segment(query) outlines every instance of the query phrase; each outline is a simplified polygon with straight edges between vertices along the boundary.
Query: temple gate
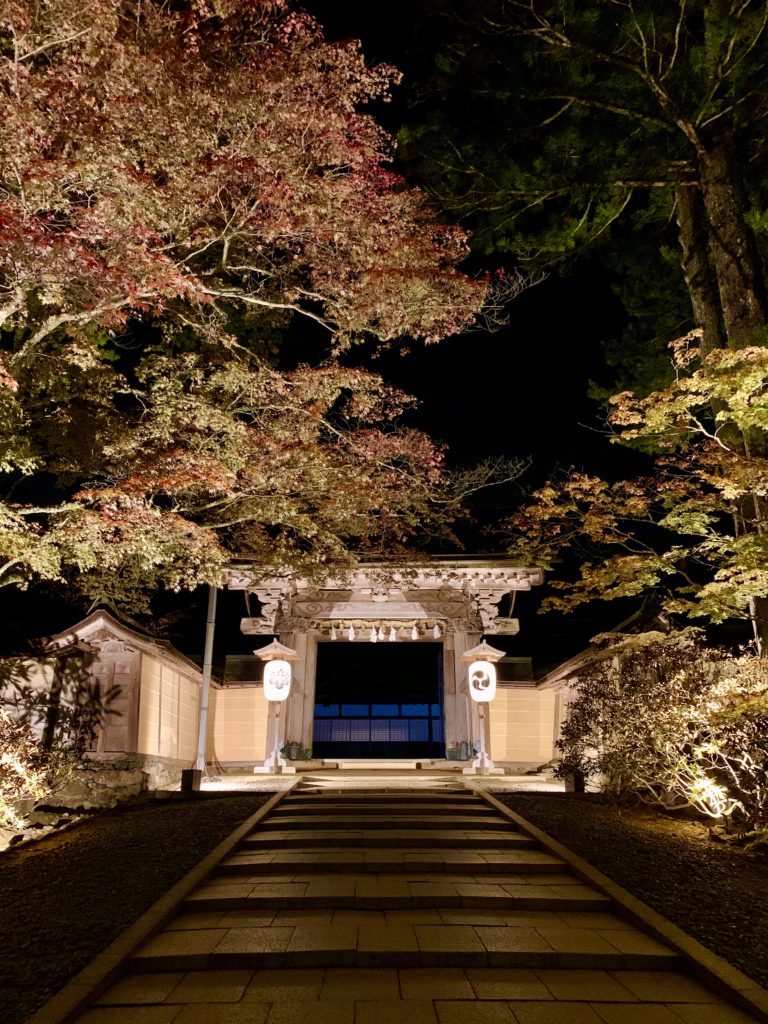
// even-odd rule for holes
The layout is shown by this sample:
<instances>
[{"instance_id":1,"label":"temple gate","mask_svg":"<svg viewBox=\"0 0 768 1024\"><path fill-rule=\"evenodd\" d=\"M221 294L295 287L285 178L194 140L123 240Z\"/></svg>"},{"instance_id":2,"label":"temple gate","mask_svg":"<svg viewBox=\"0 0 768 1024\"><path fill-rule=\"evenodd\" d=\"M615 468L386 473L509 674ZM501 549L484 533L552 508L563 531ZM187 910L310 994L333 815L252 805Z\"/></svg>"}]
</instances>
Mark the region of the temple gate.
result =
<instances>
[{"instance_id":1,"label":"temple gate","mask_svg":"<svg viewBox=\"0 0 768 1024\"><path fill-rule=\"evenodd\" d=\"M293 687L279 725L279 743L320 752L325 744L350 743L350 756L360 756L366 743L375 756L407 757L408 744L425 746L423 756L445 756L446 752L470 749L479 729L476 709L469 700L465 665L460 657L485 636L515 635L520 624L513 614L516 594L544 582L542 569L515 566L504 560L435 558L416 565L394 567L375 563L358 565L342 578L326 580L321 586L297 577L264 577L256 567L238 563L230 572L228 588L244 590L258 613L242 620L242 632L255 636L273 636L297 653ZM318 702L318 664L327 660L325 648L318 659L320 645L365 644L402 650L401 674L408 672L408 651L431 644L436 656L435 698L404 701L394 682L389 697L379 681L374 692L340 690L338 700L329 700L322 681ZM274 749L275 735L267 734L266 750ZM336 721L336 741L326 723ZM380 661L398 662L382 651ZM412 662L426 663L423 653Z\"/></svg>"}]
</instances>

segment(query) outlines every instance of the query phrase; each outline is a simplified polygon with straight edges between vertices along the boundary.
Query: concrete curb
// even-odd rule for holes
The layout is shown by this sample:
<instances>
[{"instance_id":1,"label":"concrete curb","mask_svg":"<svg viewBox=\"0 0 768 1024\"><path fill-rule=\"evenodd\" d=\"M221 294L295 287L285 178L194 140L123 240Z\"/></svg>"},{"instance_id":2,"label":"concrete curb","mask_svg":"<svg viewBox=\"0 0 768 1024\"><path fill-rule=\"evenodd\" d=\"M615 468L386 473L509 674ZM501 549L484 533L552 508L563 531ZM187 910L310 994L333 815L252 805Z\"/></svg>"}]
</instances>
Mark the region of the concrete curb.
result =
<instances>
[{"instance_id":1,"label":"concrete curb","mask_svg":"<svg viewBox=\"0 0 768 1024\"><path fill-rule=\"evenodd\" d=\"M479 795L522 830L534 838L551 853L567 863L575 875L612 899L622 917L649 932L656 938L676 950L684 960L694 976L745 1011L754 1015L757 1020L768 1024L768 991L720 956L712 952L583 859L512 810L470 779L462 779L466 787Z\"/></svg>"},{"instance_id":2,"label":"concrete curb","mask_svg":"<svg viewBox=\"0 0 768 1024\"><path fill-rule=\"evenodd\" d=\"M26 1024L70 1024L98 996L120 977L123 963L143 942L162 929L175 914L180 903L196 888L203 883L216 867L231 851L302 779L297 776L273 796L208 854L84 968L27 1020Z\"/></svg>"}]
</instances>

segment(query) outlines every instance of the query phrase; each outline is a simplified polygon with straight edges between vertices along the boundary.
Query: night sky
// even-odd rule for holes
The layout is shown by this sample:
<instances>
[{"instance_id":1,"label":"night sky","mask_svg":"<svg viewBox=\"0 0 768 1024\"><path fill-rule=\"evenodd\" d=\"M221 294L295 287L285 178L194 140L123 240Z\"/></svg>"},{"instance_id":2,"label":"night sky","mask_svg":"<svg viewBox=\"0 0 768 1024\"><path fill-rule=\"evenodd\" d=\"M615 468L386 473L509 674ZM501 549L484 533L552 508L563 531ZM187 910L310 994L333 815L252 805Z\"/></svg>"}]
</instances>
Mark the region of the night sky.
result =
<instances>
[{"instance_id":1,"label":"night sky","mask_svg":"<svg viewBox=\"0 0 768 1024\"><path fill-rule=\"evenodd\" d=\"M612 378L604 363L600 342L621 334L625 314L603 271L585 259L560 275L556 271L508 305L509 324L493 333L480 330L427 346L416 344L405 357L394 349L370 364L385 378L417 397L422 404L415 423L448 445L452 462L466 465L489 454L531 458L532 465L523 482L527 488L540 485L554 470L575 467L616 477L634 465L631 453L609 443L602 409L587 394L590 379L609 386ZM303 6L320 21L329 40L360 39L367 61L391 63L403 72L403 81L394 91L392 103L380 104L373 114L394 134L399 127L410 95L431 60L431 38L423 11L431 0L398 0L382 5L340 3L336 0L307 0ZM476 257L468 272L495 271L504 264ZM504 269L516 270L512 261Z\"/></svg>"}]
</instances>

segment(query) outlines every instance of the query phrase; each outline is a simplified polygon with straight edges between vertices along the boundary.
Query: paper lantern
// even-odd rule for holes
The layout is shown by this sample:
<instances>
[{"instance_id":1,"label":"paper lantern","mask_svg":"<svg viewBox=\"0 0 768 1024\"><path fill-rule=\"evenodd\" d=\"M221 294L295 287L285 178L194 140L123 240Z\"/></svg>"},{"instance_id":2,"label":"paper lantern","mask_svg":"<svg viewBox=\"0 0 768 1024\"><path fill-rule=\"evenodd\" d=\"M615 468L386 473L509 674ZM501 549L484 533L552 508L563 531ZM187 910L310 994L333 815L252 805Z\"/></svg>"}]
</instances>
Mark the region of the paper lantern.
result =
<instances>
[{"instance_id":1,"label":"paper lantern","mask_svg":"<svg viewBox=\"0 0 768 1024\"><path fill-rule=\"evenodd\" d=\"M487 703L494 699L496 691L496 668L490 661L480 660L470 663L468 670L469 690L472 700L478 703Z\"/></svg>"},{"instance_id":2,"label":"paper lantern","mask_svg":"<svg viewBox=\"0 0 768 1024\"><path fill-rule=\"evenodd\" d=\"M290 692L292 674L291 665L287 660L276 659L266 662L264 672L264 695L267 700L279 702L287 699Z\"/></svg>"}]
</instances>

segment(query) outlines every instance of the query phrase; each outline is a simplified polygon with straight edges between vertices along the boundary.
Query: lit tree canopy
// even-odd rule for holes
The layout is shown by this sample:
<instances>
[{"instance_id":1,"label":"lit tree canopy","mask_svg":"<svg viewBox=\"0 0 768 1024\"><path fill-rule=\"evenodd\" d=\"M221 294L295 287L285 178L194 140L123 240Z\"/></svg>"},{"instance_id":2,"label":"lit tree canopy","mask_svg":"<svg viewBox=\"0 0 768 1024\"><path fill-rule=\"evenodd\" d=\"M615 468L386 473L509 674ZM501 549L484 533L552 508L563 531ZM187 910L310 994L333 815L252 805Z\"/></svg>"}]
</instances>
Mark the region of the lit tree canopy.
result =
<instances>
[{"instance_id":1,"label":"lit tree canopy","mask_svg":"<svg viewBox=\"0 0 768 1024\"><path fill-rule=\"evenodd\" d=\"M385 167L390 141L360 105L385 96L396 74L390 66L367 67L355 42L326 44L316 23L291 11L284 0L231 0L214 4L121 3L116 0L53 0L44 4L20 0L7 4L0 25L3 116L0 125L0 241L2 245L2 323L17 330L17 360L65 324L119 327L135 312L183 313L208 332L226 328L223 310L230 303L321 319L342 340L368 331L388 340L406 333L434 340L471 322L485 288L454 269L466 250L463 232L436 223L422 196Z\"/></svg>"},{"instance_id":2,"label":"lit tree canopy","mask_svg":"<svg viewBox=\"0 0 768 1024\"><path fill-rule=\"evenodd\" d=\"M755 604L768 594L768 539L764 511L768 487L768 461L762 451L745 448L743 438L768 427L768 348L761 346L716 350L699 362L696 331L674 344L676 380L664 390L639 399L629 391L613 397L611 419L618 442L644 442L659 452L653 475L612 483L576 472L535 492L532 502L513 519L516 552L550 566L564 550L575 548L583 555L580 578L574 582L554 582L556 593L549 598L549 607L568 610L588 600L628 597L658 591L667 610L718 622L730 617L760 616Z\"/></svg>"},{"instance_id":3,"label":"lit tree canopy","mask_svg":"<svg viewBox=\"0 0 768 1024\"><path fill-rule=\"evenodd\" d=\"M317 24L279 0L217 0L210 5L110 0L10 0L0 16L0 479L6 482L0 513L0 583L26 584L31 578L74 579L89 596L140 606L155 587L186 587L217 578L232 553L309 571L361 552L389 550L449 519L454 497L441 469L442 455L428 438L398 423L409 401L374 375L332 361L278 372L274 356L289 322L325 331L337 352L364 336L391 343L405 334L432 342L473 322L488 288L456 269L467 249L463 231L437 223L423 197L387 168L391 141L360 106L385 97L397 74L389 66L367 67L355 43L327 44Z\"/></svg>"},{"instance_id":4,"label":"lit tree canopy","mask_svg":"<svg viewBox=\"0 0 768 1024\"><path fill-rule=\"evenodd\" d=\"M6 431L5 465L24 469L35 486L42 486L38 468L54 478L67 497L48 505L7 502L3 507L1 581L23 585L30 576L60 578L75 569L77 585L93 597L139 607L149 592L163 586L176 589L216 578L232 553L274 567L312 572L348 561L348 548L369 555L400 552L407 540L422 540L449 523L456 501L442 469L442 453L424 434L396 426L399 414L409 405L408 397L385 386L375 375L334 365L279 373L236 352L206 347L191 353L171 354L159 348L146 353L137 366L135 384L99 361L85 344L69 341L47 355L47 374L21 375L16 388L0 390L0 416L5 424L24 422L25 431Z\"/></svg>"}]
</instances>

